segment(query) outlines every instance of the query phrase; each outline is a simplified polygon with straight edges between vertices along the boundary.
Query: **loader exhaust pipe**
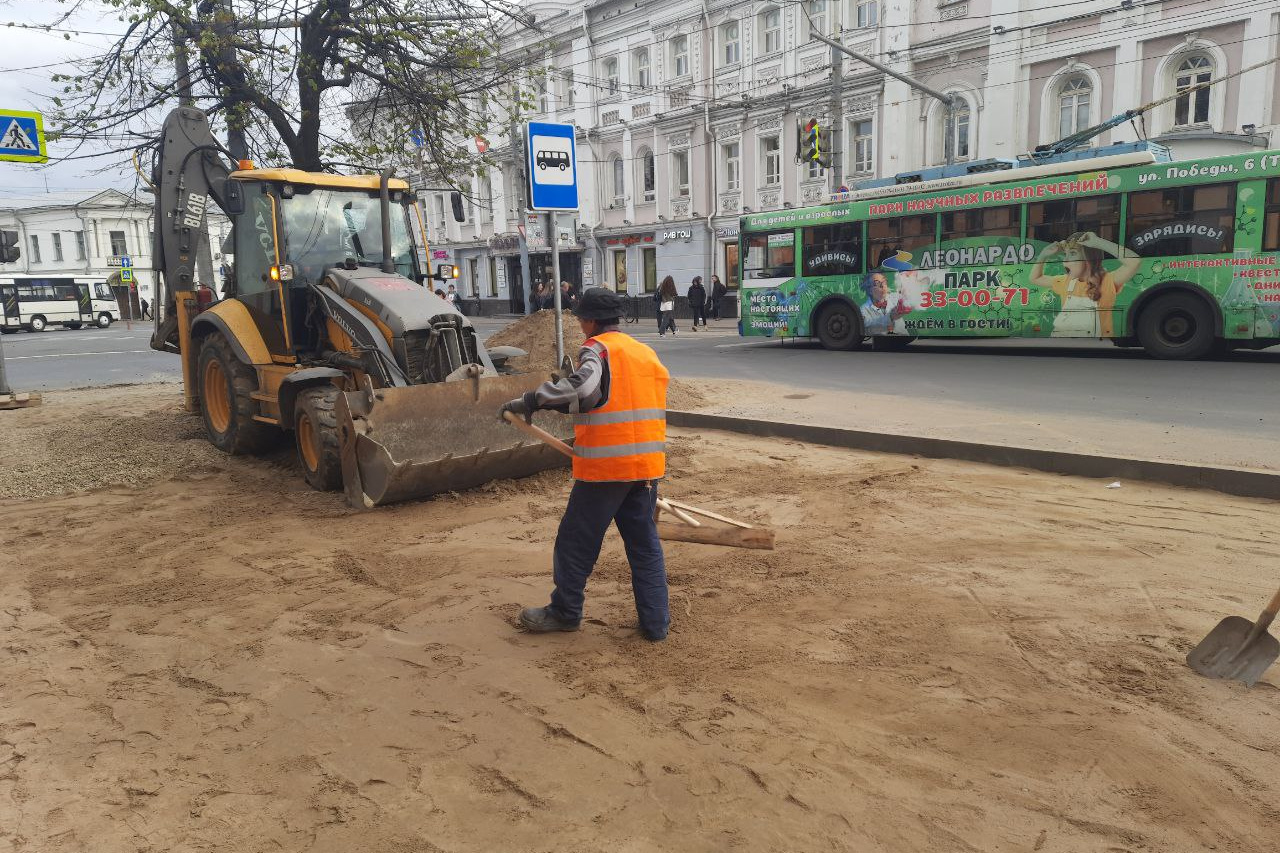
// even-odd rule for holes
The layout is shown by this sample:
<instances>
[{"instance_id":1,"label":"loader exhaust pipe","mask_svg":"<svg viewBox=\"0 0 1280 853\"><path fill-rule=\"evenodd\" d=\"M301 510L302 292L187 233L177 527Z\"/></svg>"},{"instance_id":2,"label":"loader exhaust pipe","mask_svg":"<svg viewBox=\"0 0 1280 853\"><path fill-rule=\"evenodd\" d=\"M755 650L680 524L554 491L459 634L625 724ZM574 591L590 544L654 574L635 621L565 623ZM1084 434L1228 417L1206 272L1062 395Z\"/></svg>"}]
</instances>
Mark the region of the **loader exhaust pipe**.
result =
<instances>
[{"instance_id":1,"label":"loader exhaust pipe","mask_svg":"<svg viewBox=\"0 0 1280 853\"><path fill-rule=\"evenodd\" d=\"M381 233L383 252L384 256L381 265L381 271L388 274L392 274L396 272L391 249L391 228L390 217L391 213L389 187L389 182L392 176L392 170L389 166L381 172L379 189L380 201Z\"/></svg>"}]
</instances>

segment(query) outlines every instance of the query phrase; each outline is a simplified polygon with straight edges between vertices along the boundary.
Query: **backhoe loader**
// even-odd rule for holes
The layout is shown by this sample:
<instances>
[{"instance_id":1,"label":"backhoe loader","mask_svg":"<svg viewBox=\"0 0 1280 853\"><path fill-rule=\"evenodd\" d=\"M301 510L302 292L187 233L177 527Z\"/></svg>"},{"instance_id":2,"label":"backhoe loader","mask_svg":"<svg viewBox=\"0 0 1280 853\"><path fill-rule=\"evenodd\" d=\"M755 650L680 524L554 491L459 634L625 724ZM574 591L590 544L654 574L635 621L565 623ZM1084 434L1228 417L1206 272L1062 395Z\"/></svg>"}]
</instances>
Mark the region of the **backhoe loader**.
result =
<instances>
[{"instance_id":1,"label":"backhoe loader","mask_svg":"<svg viewBox=\"0 0 1280 853\"><path fill-rule=\"evenodd\" d=\"M292 432L305 481L319 490L344 489L351 505L362 508L479 485L492 479L518 477L565 464L561 455L497 420L500 404L534 388L545 376L509 372L505 361L520 351L486 351L470 323L452 304L432 294L421 218L409 185L386 170L379 175L345 176L286 169L256 169L246 160L231 166L228 153L214 140L207 117L194 107L173 110L164 123L152 180L155 199L153 262L164 287L151 347L181 356L186 409L201 415L210 442L228 454L255 453L276 444L281 431ZM207 240L206 213L211 201L231 219L234 265L219 299L196 283L194 272L199 241ZM566 416L549 419L550 430L566 438L573 432Z\"/></svg>"}]
</instances>

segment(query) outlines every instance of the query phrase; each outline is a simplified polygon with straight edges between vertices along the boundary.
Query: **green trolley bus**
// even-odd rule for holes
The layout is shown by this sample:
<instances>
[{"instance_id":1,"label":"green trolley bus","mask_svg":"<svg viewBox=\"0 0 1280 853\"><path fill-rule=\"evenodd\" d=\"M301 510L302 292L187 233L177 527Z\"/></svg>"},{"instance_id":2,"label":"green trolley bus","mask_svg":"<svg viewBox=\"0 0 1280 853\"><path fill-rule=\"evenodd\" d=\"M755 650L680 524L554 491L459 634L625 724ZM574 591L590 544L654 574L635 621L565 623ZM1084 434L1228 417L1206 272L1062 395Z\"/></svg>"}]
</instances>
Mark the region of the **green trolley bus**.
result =
<instances>
[{"instance_id":1,"label":"green trolley bus","mask_svg":"<svg viewBox=\"0 0 1280 853\"><path fill-rule=\"evenodd\" d=\"M1133 153L835 194L830 204L743 216L741 223L740 269L742 336L815 337L828 349L849 350L870 338L875 349L899 348L918 338L1095 338L1143 348L1159 359L1193 359L1228 348L1261 348L1280 344L1280 151L1158 163L1149 153Z\"/></svg>"}]
</instances>

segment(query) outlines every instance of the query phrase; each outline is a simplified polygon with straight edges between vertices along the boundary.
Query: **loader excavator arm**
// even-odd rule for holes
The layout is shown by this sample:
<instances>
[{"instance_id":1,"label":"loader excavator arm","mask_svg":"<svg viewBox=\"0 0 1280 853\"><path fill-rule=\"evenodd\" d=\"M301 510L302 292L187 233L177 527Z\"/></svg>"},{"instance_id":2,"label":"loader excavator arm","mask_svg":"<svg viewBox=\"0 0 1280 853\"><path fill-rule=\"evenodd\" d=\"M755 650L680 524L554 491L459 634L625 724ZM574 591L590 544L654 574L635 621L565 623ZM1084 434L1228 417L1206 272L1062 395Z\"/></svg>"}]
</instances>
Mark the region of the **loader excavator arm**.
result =
<instances>
[{"instance_id":1,"label":"loader excavator arm","mask_svg":"<svg viewBox=\"0 0 1280 853\"><path fill-rule=\"evenodd\" d=\"M210 200L230 216L243 210L242 188L230 178L229 155L213 136L208 117L198 109L185 106L170 113L163 124L153 175L154 204L153 265L164 287L165 320L154 333L151 344L154 349L178 353L177 311L173 310L176 293L195 290L195 264L201 241L208 241L207 212Z\"/></svg>"}]
</instances>

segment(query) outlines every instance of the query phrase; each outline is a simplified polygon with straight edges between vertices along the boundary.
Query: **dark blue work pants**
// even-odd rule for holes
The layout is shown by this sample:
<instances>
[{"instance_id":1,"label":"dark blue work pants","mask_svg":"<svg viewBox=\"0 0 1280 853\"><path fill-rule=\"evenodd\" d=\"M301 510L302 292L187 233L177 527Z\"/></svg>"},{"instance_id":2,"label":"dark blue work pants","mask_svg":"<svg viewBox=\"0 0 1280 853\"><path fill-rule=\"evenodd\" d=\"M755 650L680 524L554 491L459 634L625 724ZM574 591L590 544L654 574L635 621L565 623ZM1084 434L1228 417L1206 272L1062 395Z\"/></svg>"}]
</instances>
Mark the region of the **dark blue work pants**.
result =
<instances>
[{"instance_id":1,"label":"dark blue work pants","mask_svg":"<svg viewBox=\"0 0 1280 853\"><path fill-rule=\"evenodd\" d=\"M641 631L648 637L660 638L666 635L670 620L665 563L654 517L657 494L657 481L617 482L591 482L576 479L558 530L553 557L554 588L550 606L553 614L564 621L579 623L582 617L585 587L594 567L610 522L615 523L623 540L632 575L632 584Z\"/></svg>"}]
</instances>

